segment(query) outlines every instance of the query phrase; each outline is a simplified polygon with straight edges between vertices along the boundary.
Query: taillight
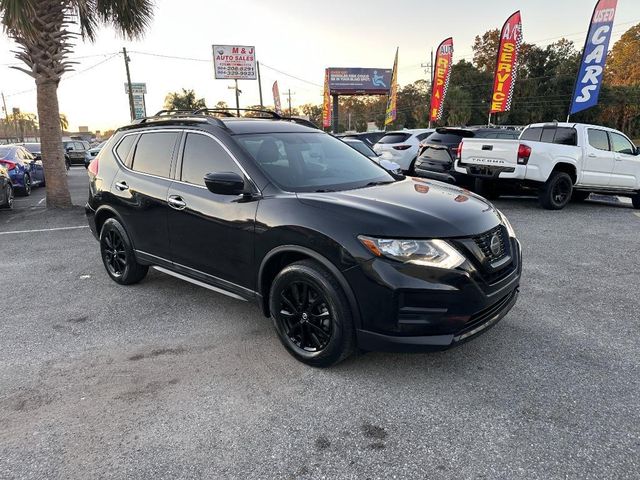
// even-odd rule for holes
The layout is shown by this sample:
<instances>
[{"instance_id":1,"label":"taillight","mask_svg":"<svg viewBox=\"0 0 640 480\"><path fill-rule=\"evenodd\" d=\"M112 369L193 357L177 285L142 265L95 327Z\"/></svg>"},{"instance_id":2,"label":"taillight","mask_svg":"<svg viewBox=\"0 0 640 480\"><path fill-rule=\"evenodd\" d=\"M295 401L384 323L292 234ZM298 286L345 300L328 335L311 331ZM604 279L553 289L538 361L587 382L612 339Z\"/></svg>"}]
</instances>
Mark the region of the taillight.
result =
<instances>
[{"instance_id":1,"label":"taillight","mask_svg":"<svg viewBox=\"0 0 640 480\"><path fill-rule=\"evenodd\" d=\"M87 169L89 173L93 175L93 176L97 176L98 175L99 163L99 157L95 157L89 164Z\"/></svg>"},{"instance_id":2,"label":"taillight","mask_svg":"<svg viewBox=\"0 0 640 480\"><path fill-rule=\"evenodd\" d=\"M456 150L456 159L460 161L461 159L462 154L463 142L460 142Z\"/></svg>"},{"instance_id":3,"label":"taillight","mask_svg":"<svg viewBox=\"0 0 640 480\"><path fill-rule=\"evenodd\" d=\"M393 149L402 151L411 148L411 146L409 145L400 145L398 146L393 146Z\"/></svg>"},{"instance_id":4,"label":"taillight","mask_svg":"<svg viewBox=\"0 0 640 480\"><path fill-rule=\"evenodd\" d=\"M14 162L9 161L5 160L0 160L0 163L4 164L6 167L8 171L10 171L17 167L15 166L18 165Z\"/></svg>"},{"instance_id":5,"label":"taillight","mask_svg":"<svg viewBox=\"0 0 640 480\"><path fill-rule=\"evenodd\" d=\"M531 149L528 145L520 144L518 148L517 163L521 165L527 165L531 154Z\"/></svg>"}]
</instances>

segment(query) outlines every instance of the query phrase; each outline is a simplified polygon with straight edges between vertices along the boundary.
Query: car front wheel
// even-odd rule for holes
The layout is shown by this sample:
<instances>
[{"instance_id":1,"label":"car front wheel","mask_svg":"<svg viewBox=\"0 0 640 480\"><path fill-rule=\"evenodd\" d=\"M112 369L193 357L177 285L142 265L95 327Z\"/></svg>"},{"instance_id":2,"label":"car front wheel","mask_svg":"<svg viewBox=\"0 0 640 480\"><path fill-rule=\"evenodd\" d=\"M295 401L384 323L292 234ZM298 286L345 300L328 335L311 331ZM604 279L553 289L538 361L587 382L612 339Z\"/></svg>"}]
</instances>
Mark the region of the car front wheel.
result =
<instances>
[{"instance_id":1,"label":"car front wheel","mask_svg":"<svg viewBox=\"0 0 640 480\"><path fill-rule=\"evenodd\" d=\"M270 291L269 304L275 327L280 340L287 350L299 361L315 367L328 367L337 363L348 357L355 349L355 337L351 312L345 295L336 278L315 261L305 260L286 266L275 278Z\"/></svg>"},{"instance_id":2,"label":"car front wheel","mask_svg":"<svg viewBox=\"0 0 640 480\"><path fill-rule=\"evenodd\" d=\"M106 220L101 230L100 237L100 247L102 260L106 270L111 279L122 285L128 285L136 283L142 280L146 275L148 271L148 266L137 263L131 242L123 226L114 217Z\"/></svg>"}]
</instances>

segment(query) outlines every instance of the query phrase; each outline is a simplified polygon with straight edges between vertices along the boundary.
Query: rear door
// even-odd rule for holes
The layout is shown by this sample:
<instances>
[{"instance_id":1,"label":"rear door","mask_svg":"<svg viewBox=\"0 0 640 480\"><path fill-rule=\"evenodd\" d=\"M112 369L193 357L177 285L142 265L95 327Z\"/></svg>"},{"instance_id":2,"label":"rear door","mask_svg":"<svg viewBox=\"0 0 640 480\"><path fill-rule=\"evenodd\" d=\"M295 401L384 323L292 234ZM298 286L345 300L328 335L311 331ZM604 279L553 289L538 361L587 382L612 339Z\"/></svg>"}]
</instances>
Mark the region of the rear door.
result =
<instances>
[{"instance_id":1,"label":"rear door","mask_svg":"<svg viewBox=\"0 0 640 480\"><path fill-rule=\"evenodd\" d=\"M640 174L640 156L636 155L636 150L633 144L624 136L618 133L609 131L609 137L614 157L614 167L609 186L614 187L633 188L637 188L639 184Z\"/></svg>"},{"instance_id":2,"label":"rear door","mask_svg":"<svg viewBox=\"0 0 640 480\"><path fill-rule=\"evenodd\" d=\"M169 189L171 168L181 132L176 130L159 130L125 135L116 146L115 151L121 164L111 187L111 192L115 199L115 205L122 218L136 250L140 252L167 260L170 256L167 222L168 207L167 198Z\"/></svg>"},{"instance_id":3,"label":"rear door","mask_svg":"<svg viewBox=\"0 0 640 480\"><path fill-rule=\"evenodd\" d=\"M586 139L583 156L582 173L580 183L584 185L603 186L608 186L613 172L615 160L611 147L607 131L596 128L586 128Z\"/></svg>"},{"instance_id":4,"label":"rear door","mask_svg":"<svg viewBox=\"0 0 640 480\"><path fill-rule=\"evenodd\" d=\"M240 197L214 194L207 189L203 177L208 173L233 172L248 178L222 142L209 133L192 131L186 133L180 152L175 176L176 181L171 184L168 194L171 204L168 221L172 258L178 268L185 266L190 274L199 273L207 275L203 280L215 283L229 290L238 291L237 286L254 290L253 259L255 219L258 205L258 200L246 200Z\"/></svg>"}]
</instances>

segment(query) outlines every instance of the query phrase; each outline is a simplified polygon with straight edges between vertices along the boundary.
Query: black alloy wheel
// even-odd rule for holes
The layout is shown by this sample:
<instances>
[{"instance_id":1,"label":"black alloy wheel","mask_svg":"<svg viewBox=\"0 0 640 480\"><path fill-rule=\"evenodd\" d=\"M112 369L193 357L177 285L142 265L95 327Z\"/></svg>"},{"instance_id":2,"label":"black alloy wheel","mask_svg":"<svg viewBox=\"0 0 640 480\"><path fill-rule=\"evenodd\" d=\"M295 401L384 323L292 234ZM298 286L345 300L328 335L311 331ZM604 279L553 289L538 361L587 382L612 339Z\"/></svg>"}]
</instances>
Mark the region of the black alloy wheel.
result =
<instances>
[{"instance_id":1,"label":"black alloy wheel","mask_svg":"<svg viewBox=\"0 0 640 480\"><path fill-rule=\"evenodd\" d=\"M556 204L562 204L567 202L570 197L572 190L572 183L570 179L566 178L561 178L554 184L552 192L553 199Z\"/></svg>"},{"instance_id":2,"label":"black alloy wheel","mask_svg":"<svg viewBox=\"0 0 640 480\"><path fill-rule=\"evenodd\" d=\"M269 309L279 338L284 347L299 361L315 367L329 367L348 357L355 349L355 334L350 306L340 282L323 266L314 260L302 260L284 267L275 277L269 291Z\"/></svg>"},{"instance_id":3,"label":"black alloy wheel","mask_svg":"<svg viewBox=\"0 0 640 480\"><path fill-rule=\"evenodd\" d=\"M22 190L25 196L29 196L31 193L32 189L30 176L26 173L23 178L23 186Z\"/></svg>"},{"instance_id":4,"label":"black alloy wheel","mask_svg":"<svg viewBox=\"0 0 640 480\"><path fill-rule=\"evenodd\" d=\"M542 187L539 194L539 202L543 208L551 210L559 210L563 208L568 204L572 197L573 191L573 180L566 172L554 171Z\"/></svg>"},{"instance_id":5,"label":"black alloy wheel","mask_svg":"<svg viewBox=\"0 0 640 480\"><path fill-rule=\"evenodd\" d=\"M111 279L122 285L128 285L139 282L146 276L149 267L138 263L135 257L133 247L123 226L114 218L107 219L102 227L100 235L100 247L102 260L106 270Z\"/></svg>"},{"instance_id":6,"label":"black alloy wheel","mask_svg":"<svg viewBox=\"0 0 640 480\"><path fill-rule=\"evenodd\" d=\"M307 352L318 352L326 348L331 338L333 329L333 321L327 300L322 293L309 283L304 281L299 281L290 284L280 292L280 309L277 315L281 321L286 335L295 346Z\"/></svg>"}]
</instances>

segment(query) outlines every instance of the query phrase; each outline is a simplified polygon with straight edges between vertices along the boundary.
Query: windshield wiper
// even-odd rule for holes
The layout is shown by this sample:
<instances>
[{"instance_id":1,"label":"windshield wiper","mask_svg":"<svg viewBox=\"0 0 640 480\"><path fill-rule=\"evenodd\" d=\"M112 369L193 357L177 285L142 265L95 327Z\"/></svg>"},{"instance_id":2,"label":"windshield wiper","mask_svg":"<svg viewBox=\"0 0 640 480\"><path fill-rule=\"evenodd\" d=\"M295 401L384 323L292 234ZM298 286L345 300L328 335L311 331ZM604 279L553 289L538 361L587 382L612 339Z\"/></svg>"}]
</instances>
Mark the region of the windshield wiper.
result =
<instances>
[{"instance_id":1,"label":"windshield wiper","mask_svg":"<svg viewBox=\"0 0 640 480\"><path fill-rule=\"evenodd\" d=\"M361 188L384 185L388 184L395 183L395 180L390 180L392 181L373 181L368 183L362 187Z\"/></svg>"},{"instance_id":2,"label":"windshield wiper","mask_svg":"<svg viewBox=\"0 0 640 480\"><path fill-rule=\"evenodd\" d=\"M313 191L316 193L323 193L334 192L337 190L329 189L320 189Z\"/></svg>"}]
</instances>

